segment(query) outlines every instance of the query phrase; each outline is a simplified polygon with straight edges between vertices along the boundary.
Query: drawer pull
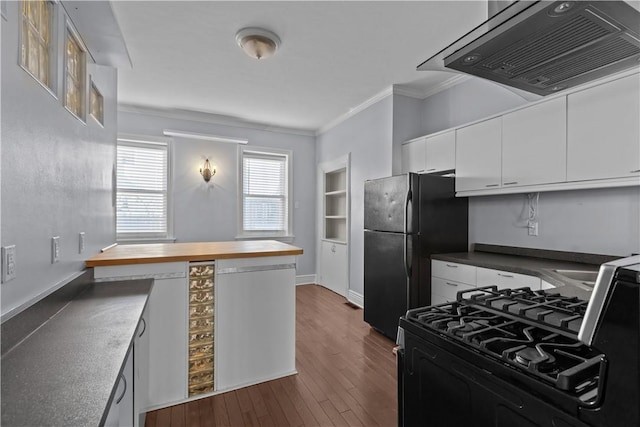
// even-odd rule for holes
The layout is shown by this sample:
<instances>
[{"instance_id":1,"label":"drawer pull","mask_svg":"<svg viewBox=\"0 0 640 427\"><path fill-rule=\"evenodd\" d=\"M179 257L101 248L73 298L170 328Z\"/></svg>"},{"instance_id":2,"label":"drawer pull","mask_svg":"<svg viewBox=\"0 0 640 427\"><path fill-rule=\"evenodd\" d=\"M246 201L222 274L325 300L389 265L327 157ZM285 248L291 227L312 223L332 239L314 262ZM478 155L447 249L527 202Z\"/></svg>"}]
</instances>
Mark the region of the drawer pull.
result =
<instances>
[{"instance_id":1,"label":"drawer pull","mask_svg":"<svg viewBox=\"0 0 640 427\"><path fill-rule=\"evenodd\" d=\"M146 330L147 325L146 324L146 320L143 318L141 318L141 322L143 323L143 328L139 335L138 336L139 338L142 337Z\"/></svg>"},{"instance_id":2,"label":"drawer pull","mask_svg":"<svg viewBox=\"0 0 640 427\"><path fill-rule=\"evenodd\" d=\"M458 265L448 264L444 264L448 267L453 268L458 268Z\"/></svg>"},{"instance_id":3,"label":"drawer pull","mask_svg":"<svg viewBox=\"0 0 640 427\"><path fill-rule=\"evenodd\" d=\"M516 181L512 182L505 182L504 185L514 185L519 183Z\"/></svg>"},{"instance_id":4,"label":"drawer pull","mask_svg":"<svg viewBox=\"0 0 640 427\"><path fill-rule=\"evenodd\" d=\"M510 274L498 273L499 276L507 278L513 278L514 276Z\"/></svg>"},{"instance_id":5,"label":"drawer pull","mask_svg":"<svg viewBox=\"0 0 640 427\"><path fill-rule=\"evenodd\" d=\"M445 282L446 284L450 286L457 287L458 285L454 283L449 282Z\"/></svg>"},{"instance_id":6,"label":"drawer pull","mask_svg":"<svg viewBox=\"0 0 640 427\"><path fill-rule=\"evenodd\" d=\"M633 170L629 172L631 173L639 173L640 171L640 169L636 169L638 170Z\"/></svg>"},{"instance_id":7,"label":"drawer pull","mask_svg":"<svg viewBox=\"0 0 640 427\"><path fill-rule=\"evenodd\" d=\"M124 397L126 393L127 387L127 383L126 378L122 373L120 377L124 384L124 388L122 393L120 397L116 400L116 405L120 403Z\"/></svg>"},{"instance_id":8,"label":"drawer pull","mask_svg":"<svg viewBox=\"0 0 640 427\"><path fill-rule=\"evenodd\" d=\"M487 184L489 185L485 185L485 187L499 187L500 184Z\"/></svg>"},{"instance_id":9,"label":"drawer pull","mask_svg":"<svg viewBox=\"0 0 640 427\"><path fill-rule=\"evenodd\" d=\"M431 168L426 170L427 172L436 171L436 168Z\"/></svg>"}]
</instances>

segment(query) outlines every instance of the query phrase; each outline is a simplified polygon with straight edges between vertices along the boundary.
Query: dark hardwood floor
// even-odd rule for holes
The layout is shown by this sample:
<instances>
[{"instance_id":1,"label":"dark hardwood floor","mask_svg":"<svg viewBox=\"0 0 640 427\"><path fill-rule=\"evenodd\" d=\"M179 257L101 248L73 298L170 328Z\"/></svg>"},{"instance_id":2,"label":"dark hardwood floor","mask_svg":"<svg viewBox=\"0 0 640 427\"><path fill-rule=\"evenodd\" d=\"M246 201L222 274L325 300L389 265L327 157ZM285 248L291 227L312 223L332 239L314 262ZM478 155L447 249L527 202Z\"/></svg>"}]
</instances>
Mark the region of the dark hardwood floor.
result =
<instances>
[{"instance_id":1,"label":"dark hardwood floor","mask_svg":"<svg viewBox=\"0 0 640 427\"><path fill-rule=\"evenodd\" d=\"M363 320L363 311L349 306L342 297L322 287L314 285L297 286L296 353L297 375L287 377L148 413L146 427L217 426L272 426L276 427L295 426L397 426L397 388L395 366L395 356L391 353L395 343L371 329Z\"/></svg>"}]
</instances>

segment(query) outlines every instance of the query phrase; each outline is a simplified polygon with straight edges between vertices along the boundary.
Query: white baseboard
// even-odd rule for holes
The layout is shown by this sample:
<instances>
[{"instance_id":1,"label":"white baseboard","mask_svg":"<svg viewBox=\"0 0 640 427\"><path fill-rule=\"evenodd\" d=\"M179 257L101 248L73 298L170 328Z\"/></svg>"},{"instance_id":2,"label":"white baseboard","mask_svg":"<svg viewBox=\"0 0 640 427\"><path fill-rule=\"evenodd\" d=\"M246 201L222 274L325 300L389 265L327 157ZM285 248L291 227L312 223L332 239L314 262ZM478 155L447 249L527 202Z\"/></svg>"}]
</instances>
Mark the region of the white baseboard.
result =
<instances>
[{"instance_id":1,"label":"white baseboard","mask_svg":"<svg viewBox=\"0 0 640 427\"><path fill-rule=\"evenodd\" d=\"M317 283L317 279L315 274L312 274L308 275L302 275L296 276L296 287L297 285L310 284L315 284Z\"/></svg>"},{"instance_id":2,"label":"white baseboard","mask_svg":"<svg viewBox=\"0 0 640 427\"><path fill-rule=\"evenodd\" d=\"M364 299L363 295L351 290L348 290L348 295L347 297L348 301L357 306L361 308L364 308Z\"/></svg>"}]
</instances>

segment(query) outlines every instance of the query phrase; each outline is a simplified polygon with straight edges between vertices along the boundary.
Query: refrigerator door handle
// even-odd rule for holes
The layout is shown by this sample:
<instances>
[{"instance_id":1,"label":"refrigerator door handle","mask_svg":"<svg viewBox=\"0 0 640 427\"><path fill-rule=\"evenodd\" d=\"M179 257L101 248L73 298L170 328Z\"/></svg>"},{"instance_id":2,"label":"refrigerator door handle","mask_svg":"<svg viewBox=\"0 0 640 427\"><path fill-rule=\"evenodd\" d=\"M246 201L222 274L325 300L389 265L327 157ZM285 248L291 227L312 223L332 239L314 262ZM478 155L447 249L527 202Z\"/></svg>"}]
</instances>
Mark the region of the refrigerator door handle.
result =
<instances>
[{"instance_id":1,"label":"refrigerator door handle","mask_svg":"<svg viewBox=\"0 0 640 427\"><path fill-rule=\"evenodd\" d=\"M405 199L405 203L404 222L404 232L405 234L411 232L408 230L409 212L409 204L412 200L412 191L408 189Z\"/></svg>"},{"instance_id":2,"label":"refrigerator door handle","mask_svg":"<svg viewBox=\"0 0 640 427\"><path fill-rule=\"evenodd\" d=\"M411 278L412 272L411 262L409 260L407 247L408 241L408 235L406 234L404 235L403 256L405 273L408 279Z\"/></svg>"}]
</instances>

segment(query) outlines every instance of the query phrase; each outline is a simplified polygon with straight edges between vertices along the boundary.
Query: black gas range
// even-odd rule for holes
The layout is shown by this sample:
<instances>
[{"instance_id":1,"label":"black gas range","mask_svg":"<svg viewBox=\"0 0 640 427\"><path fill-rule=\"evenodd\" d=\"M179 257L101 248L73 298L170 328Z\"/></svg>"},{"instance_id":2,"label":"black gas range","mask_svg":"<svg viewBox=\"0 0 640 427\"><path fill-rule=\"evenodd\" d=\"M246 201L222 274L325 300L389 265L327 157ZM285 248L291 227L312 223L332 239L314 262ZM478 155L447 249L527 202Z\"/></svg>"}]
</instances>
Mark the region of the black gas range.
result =
<instances>
[{"instance_id":1,"label":"black gas range","mask_svg":"<svg viewBox=\"0 0 640 427\"><path fill-rule=\"evenodd\" d=\"M606 264L601 267L591 299L587 301L553 292L526 288L501 290L491 286L459 292L455 302L410 310L400 320L398 341L400 348L398 353L399 421L401 426L503 426L515 427L544 426L565 427L591 426L622 427L640 426L640 257L636 256Z\"/></svg>"}]
</instances>

